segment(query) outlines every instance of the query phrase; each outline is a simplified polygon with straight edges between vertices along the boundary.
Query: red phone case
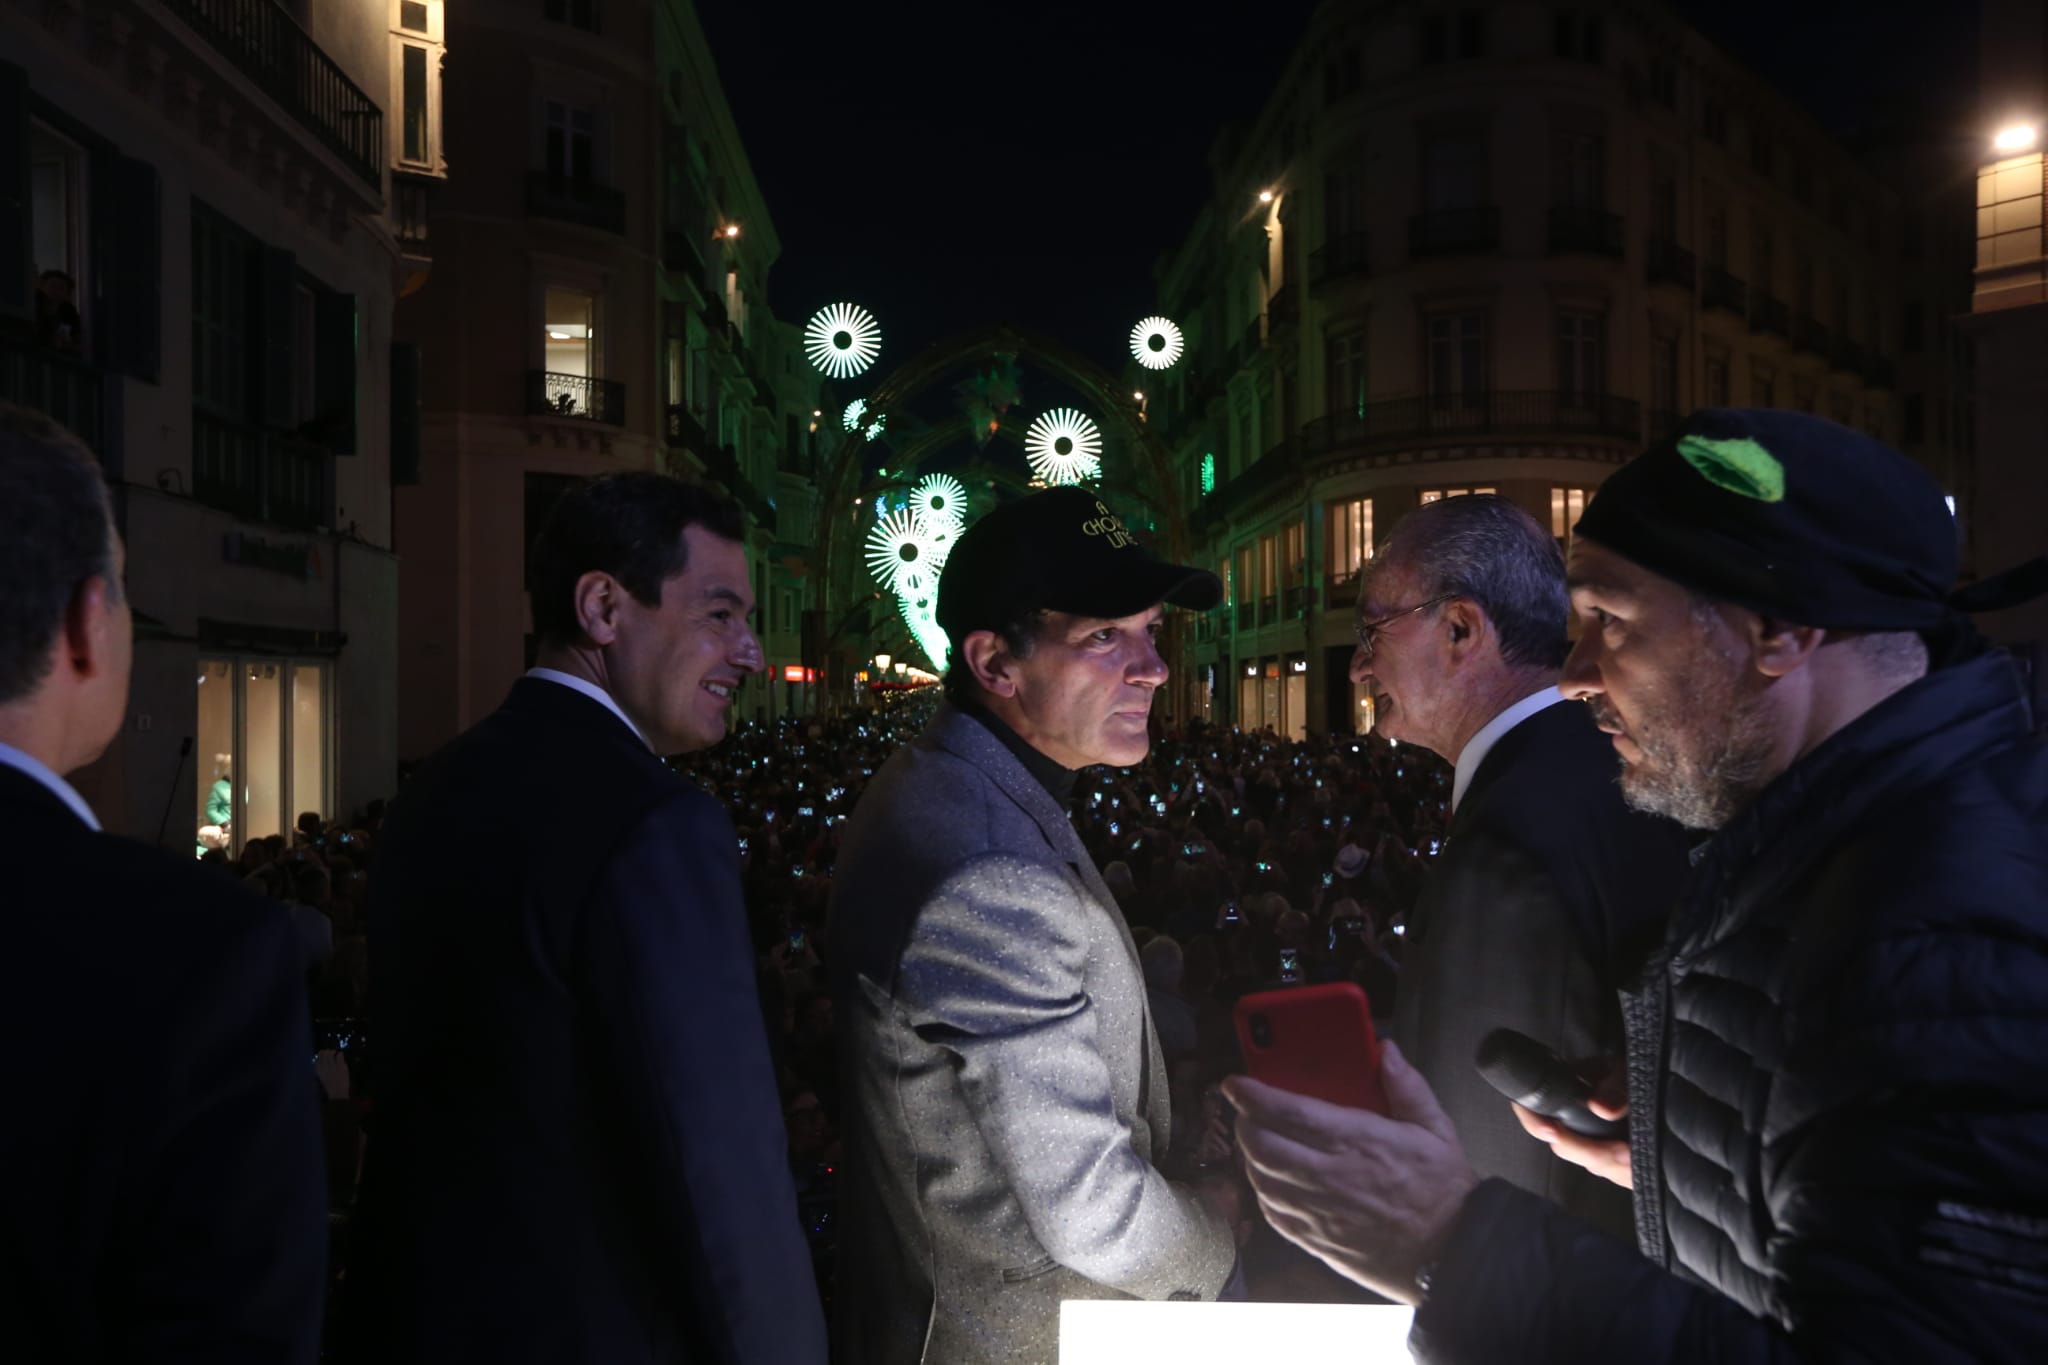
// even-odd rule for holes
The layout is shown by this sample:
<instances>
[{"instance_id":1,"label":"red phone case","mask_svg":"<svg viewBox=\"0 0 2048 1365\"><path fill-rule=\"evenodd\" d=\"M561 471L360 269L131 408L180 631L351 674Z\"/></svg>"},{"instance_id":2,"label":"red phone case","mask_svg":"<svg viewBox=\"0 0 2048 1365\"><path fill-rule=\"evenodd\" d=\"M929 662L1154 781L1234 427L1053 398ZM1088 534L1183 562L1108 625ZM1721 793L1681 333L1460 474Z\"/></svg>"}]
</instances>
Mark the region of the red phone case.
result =
<instances>
[{"instance_id":1,"label":"red phone case","mask_svg":"<svg viewBox=\"0 0 2048 1365\"><path fill-rule=\"evenodd\" d=\"M1381 1056L1366 993L1354 983L1345 982L1257 993L1240 998L1235 1011L1235 1022L1246 1070L1256 1081L1339 1105L1386 1114L1387 1106L1380 1077ZM1263 1017L1265 1042L1255 1040L1253 1018Z\"/></svg>"}]
</instances>

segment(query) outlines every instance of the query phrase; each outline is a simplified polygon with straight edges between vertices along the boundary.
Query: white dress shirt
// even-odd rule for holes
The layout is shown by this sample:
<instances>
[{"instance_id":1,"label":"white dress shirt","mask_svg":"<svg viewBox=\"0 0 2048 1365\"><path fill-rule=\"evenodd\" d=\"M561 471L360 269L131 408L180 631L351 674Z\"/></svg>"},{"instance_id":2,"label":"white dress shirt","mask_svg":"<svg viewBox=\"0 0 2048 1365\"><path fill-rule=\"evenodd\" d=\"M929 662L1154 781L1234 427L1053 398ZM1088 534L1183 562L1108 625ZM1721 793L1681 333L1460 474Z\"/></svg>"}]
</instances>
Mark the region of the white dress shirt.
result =
<instances>
[{"instance_id":1,"label":"white dress shirt","mask_svg":"<svg viewBox=\"0 0 2048 1365\"><path fill-rule=\"evenodd\" d=\"M557 670L535 667L526 672L525 677L548 681L570 688L598 702L616 715L652 753L654 747L608 692L590 681Z\"/></svg>"},{"instance_id":2,"label":"white dress shirt","mask_svg":"<svg viewBox=\"0 0 2048 1365\"><path fill-rule=\"evenodd\" d=\"M1455 811L1472 778L1491 749L1499 739L1524 720L1566 699L1557 688L1551 687L1529 695L1499 713L1476 733L1461 751L1455 763L1451 808Z\"/></svg>"},{"instance_id":3,"label":"white dress shirt","mask_svg":"<svg viewBox=\"0 0 2048 1365\"><path fill-rule=\"evenodd\" d=\"M100 831L102 826L89 806L74 788L61 777L33 756L4 743L0 743L0 764L18 770L39 783L55 795L93 831Z\"/></svg>"}]
</instances>

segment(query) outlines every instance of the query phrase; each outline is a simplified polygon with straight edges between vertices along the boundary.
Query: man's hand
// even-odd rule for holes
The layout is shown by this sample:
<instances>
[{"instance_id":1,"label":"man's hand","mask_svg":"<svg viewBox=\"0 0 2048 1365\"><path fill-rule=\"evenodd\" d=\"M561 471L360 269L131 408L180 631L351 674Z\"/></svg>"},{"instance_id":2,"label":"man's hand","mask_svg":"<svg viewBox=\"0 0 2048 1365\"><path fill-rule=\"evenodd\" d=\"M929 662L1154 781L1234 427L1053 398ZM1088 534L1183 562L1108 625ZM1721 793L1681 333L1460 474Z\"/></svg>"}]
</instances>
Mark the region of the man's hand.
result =
<instances>
[{"instance_id":1,"label":"man's hand","mask_svg":"<svg viewBox=\"0 0 2048 1365\"><path fill-rule=\"evenodd\" d=\"M1528 1133L1551 1146L1557 1156L1623 1188L1632 1189L1630 1147L1628 1139L1593 1139L1575 1133L1554 1121L1514 1103L1515 1116ZM1625 1063L1615 1059L1594 1059L1573 1064L1595 1086L1586 1106L1601 1119L1618 1120L1628 1115Z\"/></svg>"},{"instance_id":2,"label":"man's hand","mask_svg":"<svg viewBox=\"0 0 2048 1365\"><path fill-rule=\"evenodd\" d=\"M1436 1255L1466 1197L1478 1182L1452 1127L1424 1080L1390 1042L1383 1050L1382 1079L1392 1116L1386 1117L1282 1091L1239 1076L1224 1082L1225 1093L1239 1111L1236 1133L1247 1171L1264 1212L1276 1230L1347 1277L1403 1303L1417 1302L1416 1272Z\"/></svg>"}]
</instances>

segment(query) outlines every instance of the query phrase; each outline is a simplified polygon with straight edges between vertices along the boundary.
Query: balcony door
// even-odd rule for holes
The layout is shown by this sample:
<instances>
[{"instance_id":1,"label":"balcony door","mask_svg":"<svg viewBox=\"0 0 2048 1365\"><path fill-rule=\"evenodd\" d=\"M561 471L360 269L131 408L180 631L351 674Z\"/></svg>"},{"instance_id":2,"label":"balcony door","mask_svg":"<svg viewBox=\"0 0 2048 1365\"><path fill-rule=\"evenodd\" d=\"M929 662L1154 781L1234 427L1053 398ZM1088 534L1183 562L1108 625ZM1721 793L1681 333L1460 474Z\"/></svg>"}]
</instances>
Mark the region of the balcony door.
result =
<instances>
[{"instance_id":1,"label":"balcony door","mask_svg":"<svg viewBox=\"0 0 2048 1365\"><path fill-rule=\"evenodd\" d=\"M1432 427L1454 427L1483 420L1488 390L1487 340L1484 314L1475 311L1432 315L1427 321L1427 383Z\"/></svg>"},{"instance_id":2,"label":"balcony door","mask_svg":"<svg viewBox=\"0 0 2048 1365\"><path fill-rule=\"evenodd\" d=\"M602 374L595 321L596 299L589 291L550 285L544 295L543 345L546 399L555 412L567 416L592 416L596 397L593 382Z\"/></svg>"},{"instance_id":3,"label":"balcony door","mask_svg":"<svg viewBox=\"0 0 2048 1365\"><path fill-rule=\"evenodd\" d=\"M251 839L290 834L299 814L311 812L333 819L331 779L331 666L325 662L284 658L223 655L201 657L197 678L195 855L217 846L235 854Z\"/></svg>"}]
</instances>

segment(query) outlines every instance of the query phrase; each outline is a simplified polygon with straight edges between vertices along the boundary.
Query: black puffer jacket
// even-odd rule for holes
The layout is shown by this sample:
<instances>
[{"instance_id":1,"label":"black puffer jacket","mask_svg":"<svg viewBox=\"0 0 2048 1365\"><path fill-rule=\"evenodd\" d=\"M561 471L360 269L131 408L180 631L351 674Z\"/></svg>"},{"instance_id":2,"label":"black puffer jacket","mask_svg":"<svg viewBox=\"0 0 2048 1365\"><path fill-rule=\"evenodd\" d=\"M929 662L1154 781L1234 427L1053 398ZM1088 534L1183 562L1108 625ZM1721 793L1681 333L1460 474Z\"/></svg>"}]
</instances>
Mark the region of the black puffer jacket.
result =
<instances>
[{"instance_id":1,"label":"black puffer jacket","mask_svg":"<svg viewBox=\"0 0 2048 1365\"><path fill-rule=\"evenodd\" d=\"M1673 926L1653 1054L1663 1058L1650 1144L1637 1146L1638 1192L1662 1213L1652 1224L1663 1266L1500 1181L1482 1184L1459 1217L1410 1344L1429 1362L2048 1361L2048 747L2033 736L2010 659L1995 653L1933 674L1898 693L1800 760L1708 845Z\"/></svg>"}]
</instances>

